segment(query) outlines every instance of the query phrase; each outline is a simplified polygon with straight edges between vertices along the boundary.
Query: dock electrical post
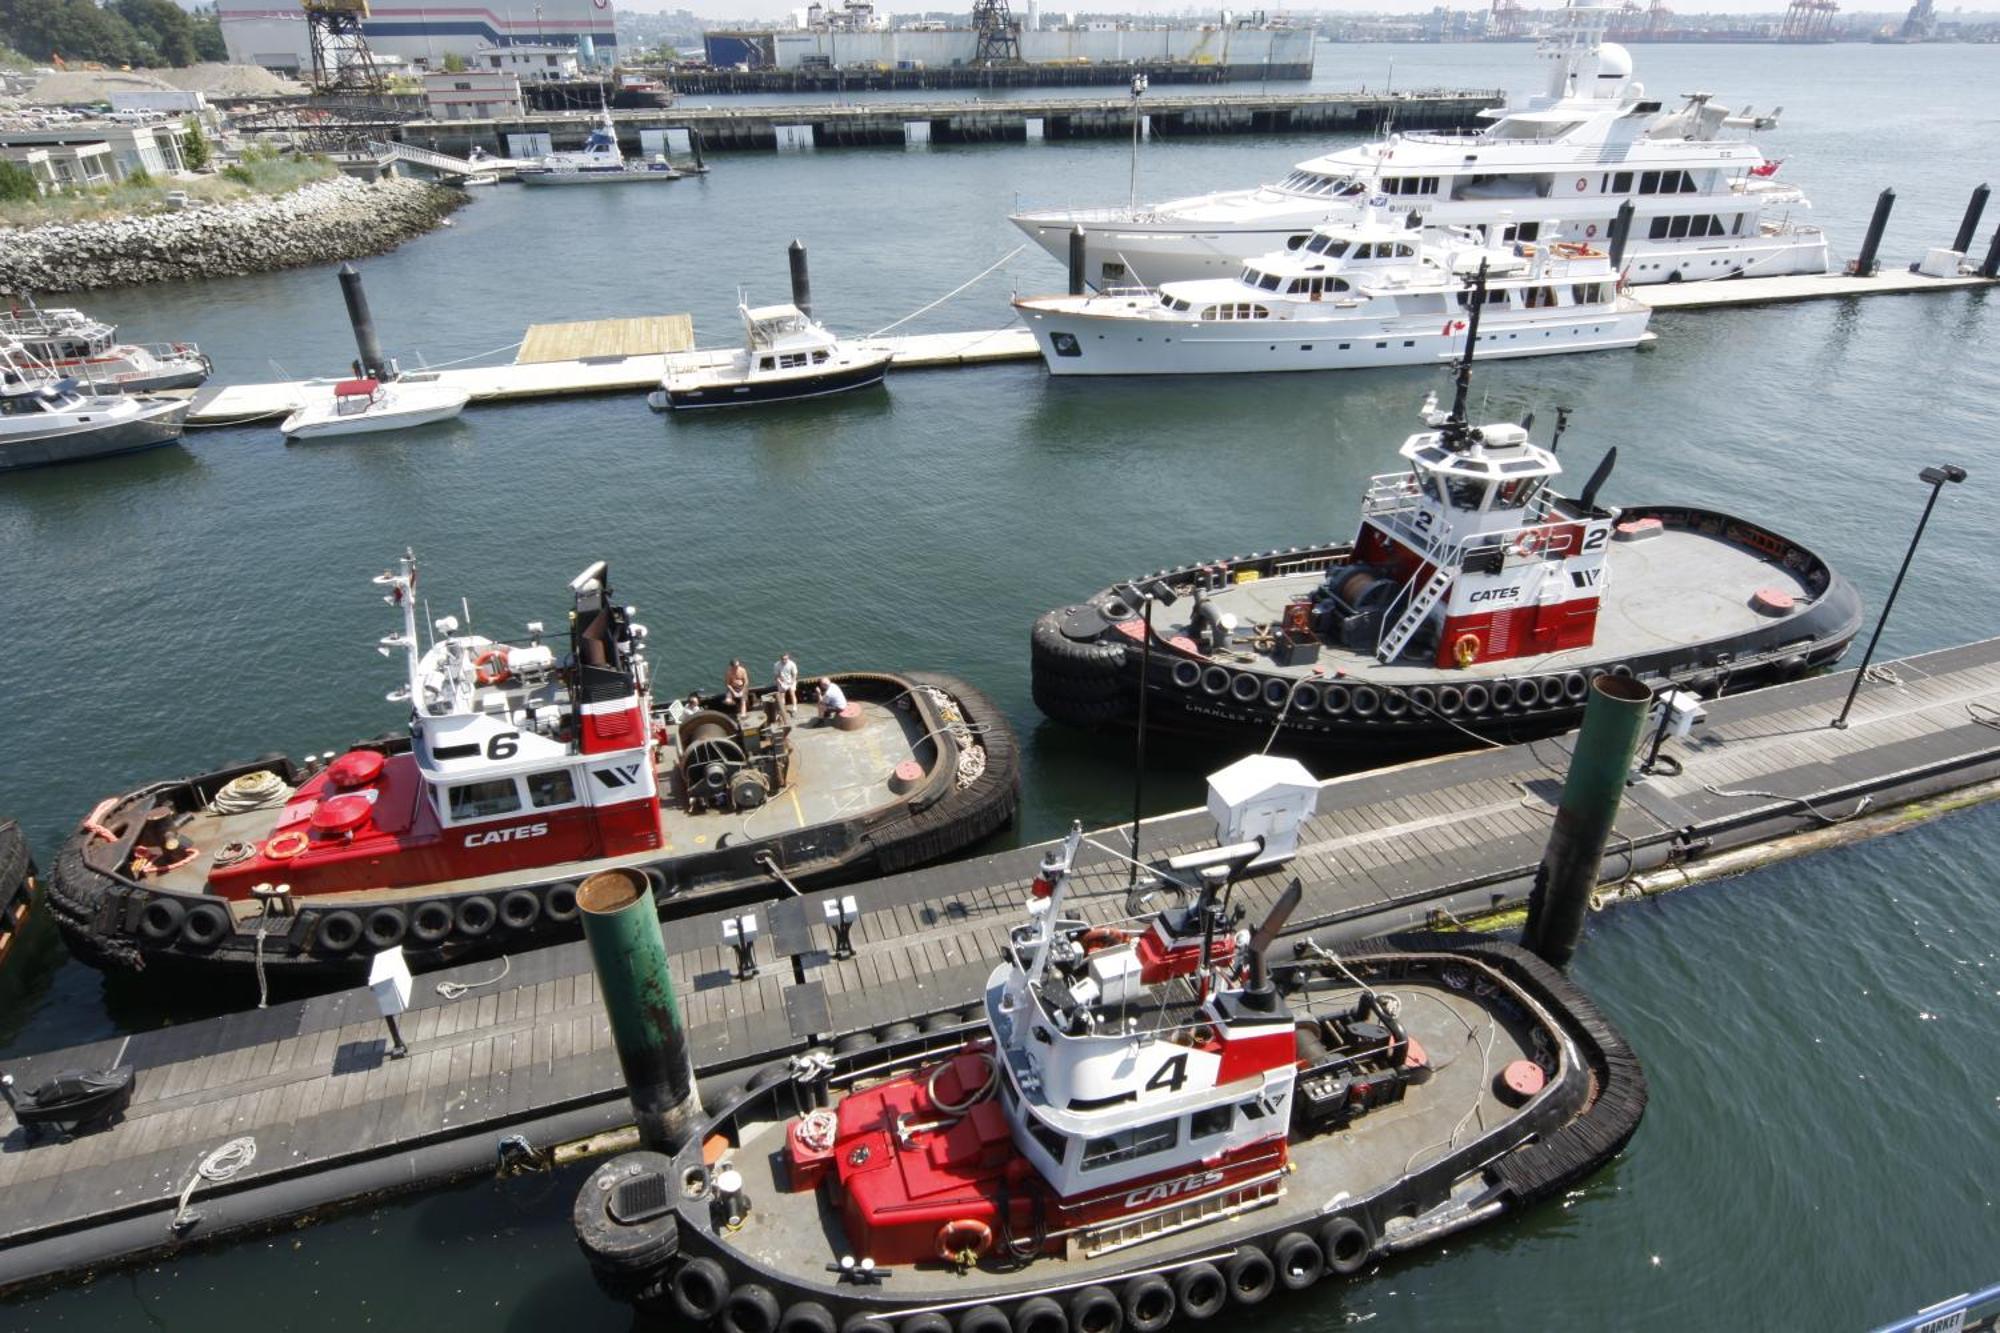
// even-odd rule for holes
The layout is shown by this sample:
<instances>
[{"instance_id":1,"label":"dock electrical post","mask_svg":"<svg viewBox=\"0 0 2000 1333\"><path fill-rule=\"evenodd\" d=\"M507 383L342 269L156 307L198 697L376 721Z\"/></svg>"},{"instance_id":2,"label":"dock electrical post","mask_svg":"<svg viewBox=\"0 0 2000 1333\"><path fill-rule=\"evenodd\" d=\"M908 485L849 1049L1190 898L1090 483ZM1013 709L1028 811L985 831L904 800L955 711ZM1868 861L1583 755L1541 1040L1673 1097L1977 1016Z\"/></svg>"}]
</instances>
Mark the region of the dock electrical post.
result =
<instances>
[{"instance_id":1,"label":"dock electrical post","mask_svg":"<svg viewBox=\"0 0 2000 1333\"><path fill-rule=\"evenodd\" d=\"M1633 679L1605 674L1593 679L1583 721L1576 737L1560 804L1530 899L1523 944L1555 967L1566 967L1580 940L1591 894L1598 886L1604 850L1616 818L1652 696L1651 688Z\"/></svg>"},{"instance_id":2,"label":"dock electrical post","mask_svg":"<svg viewBox=\"0 0 2000 1333\"><path fill-rule=\"evenodd\" d=\"M807 317L811 317L811 291L806 247L801 240L794 239L787 248L793 304Z\"/></svg>"},{"instance_id":3,"label":"dock electrical post","mask_svg":"<svg viewBox=\"0 0 2000 1333\"><path fill-rule=\"evenodd\" d=\"M1968 475L1963 467L1947 464L1921 469L1919 480L1931 485L1932 489L1876 625L1841 711L1830 725L1837 729L1844 729L1852 706L1857 696L1887 621L1943 486L1947 483L1963 483Z\"/></svg>"},{"instance_id":4,"label":"dock electrical post","mask_svg":"<svg viewBox=\"0 0 2000 1333\"><path fill-rule=\"evenodd\" d=\"M1144 781L1146 766L1147 712L1153 637L1152 614L1155 603L1170 605L1178 598L1162 578L1121 584L1115 591L1142 612L1143 623L1142 656L1136 726L1134 791L1134 817L1132 830L1128 890L1136 888L1140 863L1140 844Z\"/></svg>"},{"instance_id":5,"label":"dock electrical post","mask_svg":"<svg viewBox=\"0 0 2000 1333\"><path fill-rule=\"evenodd\" d=\"M1136 211L1136 179L1142 123L1143 117L1140 110L1140 100L1149 87L1148 76L1143 72L1132 75L1130 91L1133 122L1129 188L1128 195L1128 209Z\"/></svg>"},{"instance_id":6,"label":"dock electrical post","mask_svg":"<svg viewBox=\"0 0 2000 1333\"><path fill-rule=\"evenodd\" d=\"M343 264L337 272L360 357L359 368L362 376L383 380L392 378L381 349L361 278L352 262Z\"/></svg>"},{"instance_id":7,"label":"dock electrical post","mask_svg":"<svg viewBox=\"0 0 2000 1333\"><path fill-rule=\"evenodd\" d=\"M685 1025L677 1003L653 893L644 875L623 867L594 874L584 881L577 893L585 935L643 1145L653 1150L672 1154L682 1145L701 1109L694 1081Z\"/></svg>"}]
</instances>

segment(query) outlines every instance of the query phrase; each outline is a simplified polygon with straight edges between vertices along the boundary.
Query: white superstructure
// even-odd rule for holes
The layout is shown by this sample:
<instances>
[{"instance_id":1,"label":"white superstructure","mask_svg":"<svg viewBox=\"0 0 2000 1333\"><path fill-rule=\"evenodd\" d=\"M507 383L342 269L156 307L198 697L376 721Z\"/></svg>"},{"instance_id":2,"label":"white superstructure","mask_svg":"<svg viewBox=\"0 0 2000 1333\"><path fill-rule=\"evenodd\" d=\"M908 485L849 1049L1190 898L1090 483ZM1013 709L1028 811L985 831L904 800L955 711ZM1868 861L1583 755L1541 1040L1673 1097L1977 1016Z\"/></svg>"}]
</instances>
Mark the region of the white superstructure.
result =
<instances>
[{"instance_id":1,"label":"white superstructure","mask_svg":"<svg viewBox=\"0 0 2000 1333\"><path fill-rule=\"evenodd\" d=\"M1826 271L1827 249L1822 231L1800 219L1809 207L1801 192L1771 179L1778 164L1725 129L1770 128L1778 117L1730 113L1705 93L1689 93L1672 109L1635 79L1630 53L1602 38L1612 10L1572 5L1563 28L1536 51L1549 72L1545 90L1520 105L1484 112L1494 123L1474 133L1409 132L1302 162L1285 179L1256 188L1175 199L1153 206L1024 212L1010 219L1053 255L1066 261L1071 228L1085 229L1086 279L1094 286L1148 284L1234 273L1246 256L1302 245L1317 224L1348 220L1368 206L1421 215L1426 226L1479 227L1494 244L1518 240L1604 243L1620 205L1630 199L1636 211L1621 270L1633 284Z\"/></svg>"},{"instance_id":2,"label":"white superstructure","mask_svg":"<svg viewBox=\"0 0 2000 1333\"><path fill-rule=\"evenodd\" d=\"M1235 277L1168 283L1156 291L1115 289L1096 295L1022 298L1014 301L1053 374L1232 373L1338 369L1447 362L1462 354L1476 302L1473 279L1485 274L1475 355L1483 359L1633 347L1644 338L1650 311L1621 293L1603 248L1582 242L1489 244L1472 228L1440 233L1405 226L1405 219L1374 210L1357 222L1319 227L1298 249L1281 249L1252 260Z\"/></svg>"}]
</instances>

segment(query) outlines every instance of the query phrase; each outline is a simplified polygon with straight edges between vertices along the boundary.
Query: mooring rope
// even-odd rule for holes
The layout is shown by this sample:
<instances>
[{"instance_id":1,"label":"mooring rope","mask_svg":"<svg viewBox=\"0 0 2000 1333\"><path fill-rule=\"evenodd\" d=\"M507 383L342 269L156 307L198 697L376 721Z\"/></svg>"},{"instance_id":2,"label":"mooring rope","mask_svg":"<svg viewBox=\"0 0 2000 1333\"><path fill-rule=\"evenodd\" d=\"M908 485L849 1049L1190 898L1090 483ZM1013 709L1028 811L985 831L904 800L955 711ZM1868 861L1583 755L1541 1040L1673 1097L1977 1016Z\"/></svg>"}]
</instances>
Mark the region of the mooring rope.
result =
<instances>
[{"instance_id":1,"label":"mooring rope","mask_svg":"<svg viewBox=\"0 0 2000 1333\"><path fill-rule=\"evenodd\" d=\"M1010 261L1027 246L1022 243L968 281L945 295L898 320L868 335L870 339L878 337L928 312L966 290Z\"/></svg>"},{"instance_id":2,"label":"mooring rope","mask_svg":"<svg viewBox=\"0 0 2000 1333\"><path fill-rule=\"evenodd\" d=\"M494 984L507 976L511 965L511 955L504 955L500 971L491 977L476 982L440 981L435 986L435 992L447 1001L456 1000L471 990Z\"/></svg>"},{"instance_id":3,"label":"mooring rope","mask_svg":"<svg viewBox=\"0 0 2000 1333\"><path fill-rule=\"evenodd\" d=\"M180 1194L177 1209L169 1224L170 1231L179 1234L199 1219L199 1214L189 1211L189 1201L201 1181L220 1183L227 1181L254 1162L257 1152L254 1137L244 1136L229 1141L209 1153L199 1161Z\"/></svg>"}]
</instances>

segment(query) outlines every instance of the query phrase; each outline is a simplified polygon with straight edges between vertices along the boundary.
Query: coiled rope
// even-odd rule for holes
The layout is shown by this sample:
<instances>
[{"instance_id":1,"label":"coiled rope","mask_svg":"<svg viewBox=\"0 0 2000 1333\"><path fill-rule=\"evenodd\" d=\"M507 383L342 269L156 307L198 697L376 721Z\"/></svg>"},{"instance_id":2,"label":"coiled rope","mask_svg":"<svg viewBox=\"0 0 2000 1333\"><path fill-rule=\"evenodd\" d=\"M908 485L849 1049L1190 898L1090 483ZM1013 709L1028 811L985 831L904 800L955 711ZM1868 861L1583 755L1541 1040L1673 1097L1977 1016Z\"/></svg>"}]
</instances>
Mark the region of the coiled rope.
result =
<instances>
[{"instance_id":1,"label":"coiled rope","mask_svg":"<svg viewBox=\"0 0 2000 1333\"><path fill-rule=\"evenodd\" d=\"M253 1163L258 1153L254 1137L245 1136L230 1140L206 1155L198 1163L180 1194L176 1211L169 1223L169 1229L176 1234L184 1232L199 1220L200 1214L189 1210L189 1202L198 1185L204 1181L219 1183L225 1182Z\"/></svg>"},{"instance_id":2,"label":"coiled rope","mask_svg":"<svg viewBox=\"0 0 2000 1333\"><path fill-rule=\"evenodd\" d=\"M471 990L494 984L507 976L511 965L511 955L504 955L500 971L493 976L476 982L443 981L436 983L435 992L447 1001L456 1000Z\"/></svg>"},{"instance_id":3,"label":"coiled rope","mask_svg":"<svg viewBox=\"0 0 2000 1333\"><path fill-rule=\"evenodd\" d=\"M208 805L208 812L219 815L240 814L283 805L293 790L272 770L260 770L239 776L222 786Z\"/></svg>"}]
</instances>

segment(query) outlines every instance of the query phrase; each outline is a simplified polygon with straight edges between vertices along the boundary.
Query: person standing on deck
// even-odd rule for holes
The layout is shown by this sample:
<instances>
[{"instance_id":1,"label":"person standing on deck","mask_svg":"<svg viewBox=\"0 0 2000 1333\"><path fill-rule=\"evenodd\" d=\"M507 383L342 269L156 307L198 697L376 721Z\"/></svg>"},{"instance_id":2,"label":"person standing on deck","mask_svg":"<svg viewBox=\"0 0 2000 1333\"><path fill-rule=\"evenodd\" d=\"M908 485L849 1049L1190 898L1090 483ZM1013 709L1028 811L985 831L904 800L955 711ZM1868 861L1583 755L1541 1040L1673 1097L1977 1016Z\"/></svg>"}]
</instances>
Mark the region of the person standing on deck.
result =
<instances>
[{"instance_id":1,"label":"person standing on deck","mask_svg":"<svg viewBox=\"0 0 2000 1333\"><path fill-rule=\"evenodd\" d=\"M775 687L784 706L789 710L797 706L799 672L797 664L789 652L783 652L774 666Z\"/></svg>"},{"instance_id":2,"label":"person standing on deck","mask_svg":"<svg viewBox=\"0 0 2000 1333\"><path fill-rule=\"evenodd\" d=\"M725 702L734 705L739 721L746 715L749 701L749 678L747 670L741 660L733 658L725 675Z\"/></svg>"},{"instance_id":3,"label":"person standing on deck","mask_svg":"<svg viewBox=\"0 0 2000 1333\"><path fill-rule=\"evenodd\" d=\"M831 678L821 678L818 708L818 716L822 721L838 716L846 707L848 702L842 690Z\"/></svg>"}]
</instances>

